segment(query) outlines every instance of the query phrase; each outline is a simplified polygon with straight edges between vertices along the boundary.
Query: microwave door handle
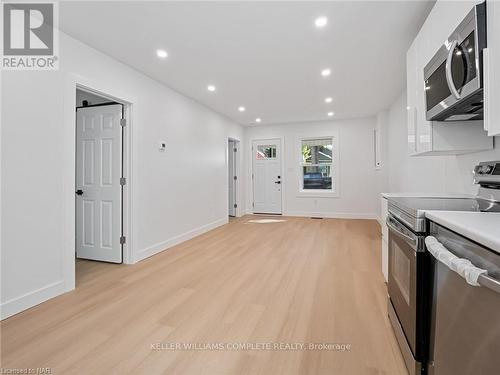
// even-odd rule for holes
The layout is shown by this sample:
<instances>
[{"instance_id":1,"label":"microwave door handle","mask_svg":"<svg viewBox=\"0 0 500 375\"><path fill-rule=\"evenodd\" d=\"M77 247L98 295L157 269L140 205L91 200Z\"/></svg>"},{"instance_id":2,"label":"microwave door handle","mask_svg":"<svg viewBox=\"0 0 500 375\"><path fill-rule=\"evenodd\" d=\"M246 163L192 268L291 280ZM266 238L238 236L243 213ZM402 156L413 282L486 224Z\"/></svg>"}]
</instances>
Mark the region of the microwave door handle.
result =
<instances>
[{"instance_id":1,"label":"microwave door handle","mask_svg":"<svg viewBox=\"0 0 500 375\"><path fill-rule=\"evenodd\" d=\"M446 78L447 84L450 90L453 95L457 100L461 98L460 94L456 88L454 82L453 83L452 68L452 60L454 51L457 46L458 42L457 40L454 40L451 45L448 54L445 67L446 73Z\"/></svg>"}]
</instances>

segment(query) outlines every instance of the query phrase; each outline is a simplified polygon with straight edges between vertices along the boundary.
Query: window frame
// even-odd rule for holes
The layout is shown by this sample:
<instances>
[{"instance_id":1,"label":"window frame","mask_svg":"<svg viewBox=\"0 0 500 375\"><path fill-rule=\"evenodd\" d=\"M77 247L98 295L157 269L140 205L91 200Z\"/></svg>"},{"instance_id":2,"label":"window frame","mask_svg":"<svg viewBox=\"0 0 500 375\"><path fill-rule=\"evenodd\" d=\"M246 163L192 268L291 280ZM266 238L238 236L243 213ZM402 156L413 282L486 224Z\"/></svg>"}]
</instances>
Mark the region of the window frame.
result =
<instances>
[{"instance_id":1,"label":"window frame","mask_svg":"<svg viewBox=\"0 0 500 375\"><path fill-rule=\"evenodd\" d=\"M338 140L338 134L331 134L329 135L321 135L313 136L315 135L302 136L298 138L297 146L298 154L298 164L299 170L297 174L298 178L298 190L297 197L330 197L332 198L339 197L339 163ZM310 141L313 140L331 140L332 144L332 163L312 164L307 164L303 162L302 147L303 141ZM304 189L303 185L304 183L304 166L330 166L332 181L332 185L331 189Z\"/></svg>"}]
</instances>

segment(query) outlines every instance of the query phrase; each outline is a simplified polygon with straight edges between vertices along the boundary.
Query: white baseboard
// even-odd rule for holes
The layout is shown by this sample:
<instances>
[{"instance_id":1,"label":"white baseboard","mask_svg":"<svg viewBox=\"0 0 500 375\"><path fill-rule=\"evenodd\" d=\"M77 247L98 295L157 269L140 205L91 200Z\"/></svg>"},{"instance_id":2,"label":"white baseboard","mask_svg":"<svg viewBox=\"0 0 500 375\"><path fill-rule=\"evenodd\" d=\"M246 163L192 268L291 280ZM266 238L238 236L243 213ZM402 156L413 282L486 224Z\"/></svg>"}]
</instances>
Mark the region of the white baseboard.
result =
<instances>
[{"instance_id":1,"label":"white baseboard","mask_svg":"<svg viewBox=\"0 0 500 375\"><path fill-rule=\"evenodd\" d=\"M18 297L8 300L0 305L0 316L2 320L41 303L46 301L59 295L65 293L65 283L63 279L62 281L55 282L36 290L27 293Z\"/></svg>"},{"instance_id":2,"label":"white baseboard","mask_svg":"<svg viewBox=\"0 0 500 375\"><path fill-rule=\"evenodd\" d=\"M213 222L194 229L182 234L161 242L147 248L141 250L135 255L134 259L134 263L142 260L152 256L161 252L169 248L207 232L220 226L228 223L228 217Z\"/></svg>"},{"instance_id":3,"label":"white baseboard","mask_svg":"<svg viewBox=\"0 0 500 375\"><path fill-rule=\"evenodd\" d=\"M378 215L374 213L345 213L339 212L317 213L313 212L291 211L283 212L283 216L309 217L333 218L336 219L378 219Z\"/></svg>"}]
</instances>

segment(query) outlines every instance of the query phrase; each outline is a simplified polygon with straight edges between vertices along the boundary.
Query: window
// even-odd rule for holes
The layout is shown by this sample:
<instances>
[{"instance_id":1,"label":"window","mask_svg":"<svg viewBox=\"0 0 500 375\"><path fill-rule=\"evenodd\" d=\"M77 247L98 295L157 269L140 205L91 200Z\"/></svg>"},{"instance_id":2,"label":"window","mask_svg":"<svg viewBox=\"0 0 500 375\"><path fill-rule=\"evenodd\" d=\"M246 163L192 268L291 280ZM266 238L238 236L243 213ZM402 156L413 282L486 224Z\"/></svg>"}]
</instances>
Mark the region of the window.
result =
<instances>
[{"instance_id":1,"label":"window","mask_svg":"<svg viewBox=\"0 0 500 375\"><path fill-rule=\"evenodd\" d=\"M261 159L275 159L276 157L276 145L258 145L257 148L256 155L256 159L260 160Z\"/></svg>"},{"instance_id":2,"label":"window","mask_svg":"<svg viewBox=\"0 0 500 375\"><path fill-rule=\"evenodd\" d=\"M302 174L301 179L301 190L307 192L321 191L322 192L334 192L334 185L332 182L332 178L334 165L333 138L329 137L330 138L304 139L301 140L301 170Z\"/></svg>"}]
</instances>

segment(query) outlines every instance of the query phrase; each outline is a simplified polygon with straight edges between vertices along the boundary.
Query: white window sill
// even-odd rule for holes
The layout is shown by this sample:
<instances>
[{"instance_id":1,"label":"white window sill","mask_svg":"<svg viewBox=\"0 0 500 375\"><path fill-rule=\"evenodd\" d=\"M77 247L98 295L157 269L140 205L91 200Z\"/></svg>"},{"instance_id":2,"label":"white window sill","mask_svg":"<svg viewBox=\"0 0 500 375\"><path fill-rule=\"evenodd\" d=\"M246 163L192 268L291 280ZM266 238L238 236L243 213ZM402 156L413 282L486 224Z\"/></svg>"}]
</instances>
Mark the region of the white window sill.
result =
<instances>
[{"instance_id":1,"label":"white window sill","mask_svg":"<svg viewBox=\"0 0 500 375\"><path fill-rule=\"evenodd\" d=\"M326 190L328 191L322 190L299 190L297 197L312 198L338 198L340 194L336 191Z\"/></svg>"}]
</instances>

